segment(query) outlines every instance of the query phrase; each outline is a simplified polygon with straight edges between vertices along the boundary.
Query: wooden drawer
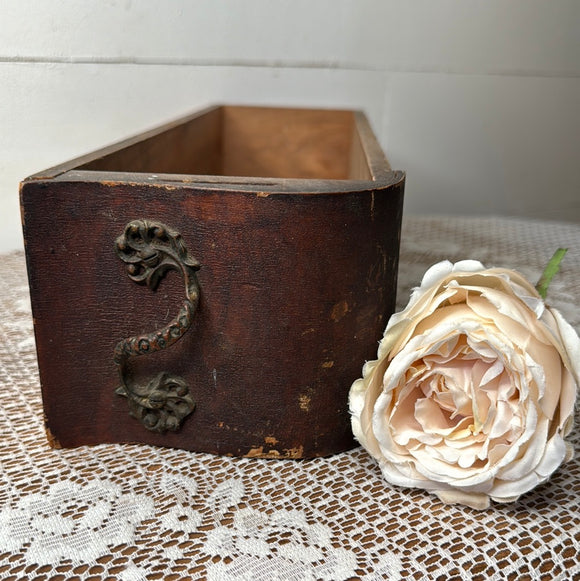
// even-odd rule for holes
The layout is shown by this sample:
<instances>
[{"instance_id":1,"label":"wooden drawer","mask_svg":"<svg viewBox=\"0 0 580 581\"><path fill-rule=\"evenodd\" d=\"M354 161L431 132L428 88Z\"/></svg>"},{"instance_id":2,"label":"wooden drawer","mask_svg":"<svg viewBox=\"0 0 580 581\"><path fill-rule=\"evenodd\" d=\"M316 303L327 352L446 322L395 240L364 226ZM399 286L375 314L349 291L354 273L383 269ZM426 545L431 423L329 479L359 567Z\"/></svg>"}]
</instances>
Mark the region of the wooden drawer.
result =
<instances>
[{"instance_id":1,"label":"wooden drawer","mask_svg":"<svg viewBox=\"0 0 580 581\"><path fill-rule=\"evenodd\" d=\"M221 454L295 458L325 455L353 447L346 396L364 361L375 357L377 344L394 307L404 181L404 173L391 170L362 112L222 106L205 110L26 179L21 185L21 204L38 356L48 435L52 445L65 447L108 442L139 442Z\"/></svg>"}]
</instances>

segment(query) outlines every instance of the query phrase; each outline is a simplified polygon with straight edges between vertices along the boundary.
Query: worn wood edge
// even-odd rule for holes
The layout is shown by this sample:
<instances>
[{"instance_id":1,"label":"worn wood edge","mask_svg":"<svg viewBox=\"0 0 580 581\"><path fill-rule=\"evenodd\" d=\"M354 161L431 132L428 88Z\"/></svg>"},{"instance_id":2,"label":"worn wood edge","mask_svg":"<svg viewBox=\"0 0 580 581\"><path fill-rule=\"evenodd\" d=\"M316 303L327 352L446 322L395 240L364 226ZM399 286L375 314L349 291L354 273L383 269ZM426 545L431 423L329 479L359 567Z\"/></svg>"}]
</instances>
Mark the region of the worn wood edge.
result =
<instances>
[{"instance_id":1,"label":"worn wood edge","mask_svg":"<svg viewBox=\"0 0 580 581\"><path fill-rule=\"evenodd\" d=\"M45 413L44 416L44 420L45 432L48 444L51 449L64 449L57 437L52 433L50 428L48 424L48 419Z\"/></svg>"},{"instance_id":2,"label":"worn wood edge","mask_svg":"<svg viewBox=\"0 0 580 581\"><path fill-rule=\"evenodd\" d=\"M78 157L28 176L21 182L21 186L28 182L56 179L60 181L115 182L126 184L139 184L155 182L167 186L177 183L181 185L194 184L205 189L215 189L237 191L255 191L257 185L264 191L272 193L302 192L307 194L313 187L325 192L360 191L391 186L404 179L404 172L392 169L363 111L331 108L321 110L332 112L349 112L353 114L355 128L359 135L361 143L373 180L335 180L321 179L271 178L203 175L124 172L108 172L76 169L81 166L166 132L215 111L230 107L249 109L266 107L257 106L215 104L177 118ZM270 108L289 111L298 110L309 110L313 107L289 107L271 106Z\"/></svg>"},{"instance_id":3,"label":"worn wood edge","mask_svg":"<svg viewBox=\"0 0 580 581\"><path fill-rule=\"evenodd\" d=\"M226 176L194 176L186 174L153 174L122 172L98 172L87 170L71 170L53 178L26 180L22 183L39 182L81 182L99 184L111 187L122 186L145 186L169 189L184 189L252 193L258 196L266 196L272 194L286 194L291 193L308 195L337 193L351 193L383 189L400 184L405 178L405 172L398 170L385 171L378 180L322 180L287 178L281 179Z\"/></svg>"},{"instance_id":4,"label":"worn wood edge","mask_svg":"<svg viewBox=\"0 0 580 581\"><path fill-rule=\"evenodd\" d=\"M388 180L393 171L387 158L364 112L360 111L353 111L356 128L360 138L360 143L363 149L374 182L380 182Z\"/></svg>"},{"instance_id":5,"label":"worn wood edge","mask_svg":"<svg viewBox=\"0 0 580 581\"><path fill-rule=\"evenodd\" d=\"M300 445L296 447L276 449L263 445L253 447L246 451L240 450L237 454L214 451L202 451L181 446L177 447L167 445L146 443L139 440L129 439L125 440L107 439L96 441L89 438L82 441L78 441L73 445L63 443L52 433L47 421L46 413L44 416L46 441L50 448L55 450L74 449L81 447L91 447L103 445L150 446L161 448L176 449L198 454L207 454L218 457L244 458L272 460L307 460L315 458L328 458L355 448L359 445L353 441L353 445L334 451L308 455L304 455L304 447Z\"/></svg>"}]
</instances>

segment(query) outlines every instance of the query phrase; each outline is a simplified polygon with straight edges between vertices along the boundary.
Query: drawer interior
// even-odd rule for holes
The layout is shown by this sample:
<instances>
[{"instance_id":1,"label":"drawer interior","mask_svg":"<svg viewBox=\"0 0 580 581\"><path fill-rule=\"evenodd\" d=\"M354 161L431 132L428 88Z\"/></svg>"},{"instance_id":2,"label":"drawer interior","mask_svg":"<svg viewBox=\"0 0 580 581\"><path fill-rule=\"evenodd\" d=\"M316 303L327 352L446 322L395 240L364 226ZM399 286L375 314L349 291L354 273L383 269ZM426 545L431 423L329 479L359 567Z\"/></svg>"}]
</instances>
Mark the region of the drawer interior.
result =
<instances>
[{"instance_id":1,"label":"drawer interior","mask_svg":"<svg viewBox=\"0 0 580 581\"><path fill-rule=\"evenodd\" d=\"M231 106L221 106L187 119L103 150L100 155L76 169L102 171L249 177L264 178L288 178L350 180L367 180L373 178L363 143L364 138L359 131L355 113L350 111Z\"/></svg>"}]
</instances>

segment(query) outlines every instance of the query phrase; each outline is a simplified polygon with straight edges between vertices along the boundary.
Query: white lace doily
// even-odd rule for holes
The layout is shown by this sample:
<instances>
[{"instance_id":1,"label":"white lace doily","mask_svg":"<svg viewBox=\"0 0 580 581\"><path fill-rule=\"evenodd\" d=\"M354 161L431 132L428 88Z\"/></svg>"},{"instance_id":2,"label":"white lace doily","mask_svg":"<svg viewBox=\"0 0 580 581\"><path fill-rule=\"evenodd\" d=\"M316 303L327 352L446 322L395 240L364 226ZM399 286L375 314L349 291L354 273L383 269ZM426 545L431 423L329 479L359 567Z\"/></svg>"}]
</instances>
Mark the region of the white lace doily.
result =
<instances>
[{"instance_id":1,"label":"white lace doily","mask_svg":"<svg viewBox=\"0 0 580 581\"><path fill-rule=\"evenodd\" d=\"M549 482L510 505L497 506L485 512L443 504L423 491L392 488L382 479L378 467L360 448L328 458L300 461L227 458L140 445L107 445L55 451L46 444L23 253L1 256L0 299L0 579L77 580L118 579L125 581L186 579L283 581L364 579L505 580L547 579L562 580L580 579L580 458L578 426L572 438L577 458L562 467ZM516 268L534 282L558 245L571 248L550 290L549 299L579 331L580 327L580 226L493 218L468 219L435 217L406 219L403 232L399 284L399 306L406 304L411 286L417 285L428 266L442 259L478 258L483 264Z\"/></svg>"}]
</instances>

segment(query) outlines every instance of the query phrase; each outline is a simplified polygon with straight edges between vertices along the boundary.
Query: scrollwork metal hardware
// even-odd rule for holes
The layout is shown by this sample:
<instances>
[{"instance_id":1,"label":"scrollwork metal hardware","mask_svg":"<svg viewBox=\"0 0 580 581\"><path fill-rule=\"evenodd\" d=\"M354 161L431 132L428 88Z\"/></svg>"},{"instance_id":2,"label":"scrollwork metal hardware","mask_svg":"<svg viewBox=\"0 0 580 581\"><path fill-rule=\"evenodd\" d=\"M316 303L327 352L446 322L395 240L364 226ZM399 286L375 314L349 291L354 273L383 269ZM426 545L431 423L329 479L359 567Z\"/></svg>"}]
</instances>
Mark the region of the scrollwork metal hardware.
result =
<instances>
[{"instance_id":1,"label":"scrollwork metal hardware","mask_svg":"<svg viewBox=\"0 0 580 581\"><path fill-rule=\"evenodd\" d=\"M168 348L179 340L190 327L199 301L199 287L196 274L200 264L190 254L179 232L159 222L141 219L127 224L122 235L115 242L116 255L125 263L129 278L137 284L146 285L154 292L169 269L182 273L185 284L185 299L176 317L166 326L151 333L127 338L118 342L114 351L114 361L118 369L121 384L116 390L117 394L127 398L130 414L141 422L144 427L154 432L177 431L185 418L194 410L195 405L186 382L181 378L164 371L143 385L131 381L128 371L128 362L131 358L156 352Z\"/></svg>"}]
</instances>

